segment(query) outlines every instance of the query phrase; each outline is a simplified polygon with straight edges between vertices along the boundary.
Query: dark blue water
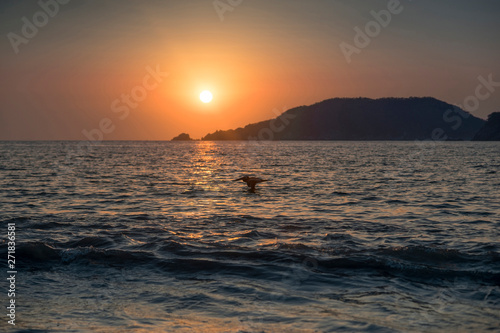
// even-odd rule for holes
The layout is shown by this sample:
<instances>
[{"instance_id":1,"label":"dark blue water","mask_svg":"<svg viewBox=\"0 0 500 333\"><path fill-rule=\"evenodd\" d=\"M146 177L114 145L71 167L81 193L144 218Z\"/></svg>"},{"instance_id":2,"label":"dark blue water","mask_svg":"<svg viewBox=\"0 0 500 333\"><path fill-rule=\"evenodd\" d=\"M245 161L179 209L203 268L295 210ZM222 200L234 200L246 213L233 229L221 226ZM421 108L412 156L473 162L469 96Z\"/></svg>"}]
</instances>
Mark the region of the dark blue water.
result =
<instances>
[{"instance_id":1,"label":"dark blue water","mask_svg":"<svg viewBox=\"0 0 500 333\"><path fill-rule=\"evenodd\" d=\"M88 147L78 142L0 142L1 221L6 235L6 223L15 223L17 240L17 324L12 331L85 332L389 332L494 331L500 328L500 143L330 142L274 142L255 144L232 142L223 143L111 142ZM249 192L244 183L230 181L244 174L254 174L271 180L258 185L255 193ZM6 237L2 238L1 257L7 258ZM0 327L10 330L5 314Z\"/></svg>"}]
</instances>

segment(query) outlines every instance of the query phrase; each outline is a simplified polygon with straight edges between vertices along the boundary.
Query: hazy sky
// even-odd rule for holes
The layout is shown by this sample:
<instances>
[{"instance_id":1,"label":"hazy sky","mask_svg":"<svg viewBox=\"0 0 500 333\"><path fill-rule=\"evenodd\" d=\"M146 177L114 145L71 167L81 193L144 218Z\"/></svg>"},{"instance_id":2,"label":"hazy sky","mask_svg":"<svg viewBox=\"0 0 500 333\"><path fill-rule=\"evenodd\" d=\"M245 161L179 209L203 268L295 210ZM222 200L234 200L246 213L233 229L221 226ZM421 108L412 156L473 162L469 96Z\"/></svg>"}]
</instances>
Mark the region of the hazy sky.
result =
<instances>
[{"instance_id":1,"label":"hazy sky","mask_svg":"<svg viewBox=\"0 0 500 333\"><path fill-rule=\"evenodd\" d=\"M84 131L90 133L101 126L102 139L129 139L164 140L186 131L196 138L219 129L228 129L275 117L275 112L335 97L388 97L431 96L453 104L463 104L466 99L476 95L480 76L500 83L500 0L401 0L389 19L382 14L386 27L374 23L372 11L379 12L395 5L396 0L252 0L220 0L218 13L212 0L135 0L58 0L27 1L3 0L0 4L0 31L3 36L0 43L0 140L85 139ZM500 111L500 87L480 88L481 101L474 115L484 118L491 112ZM358 38L357 49L348 63L340 45L356 47L354 27L364 30L368 23L370 42ZM201 103L198 96L206 88L214 94L214 100L208 104Z\"/></svg>"}]
</instances>

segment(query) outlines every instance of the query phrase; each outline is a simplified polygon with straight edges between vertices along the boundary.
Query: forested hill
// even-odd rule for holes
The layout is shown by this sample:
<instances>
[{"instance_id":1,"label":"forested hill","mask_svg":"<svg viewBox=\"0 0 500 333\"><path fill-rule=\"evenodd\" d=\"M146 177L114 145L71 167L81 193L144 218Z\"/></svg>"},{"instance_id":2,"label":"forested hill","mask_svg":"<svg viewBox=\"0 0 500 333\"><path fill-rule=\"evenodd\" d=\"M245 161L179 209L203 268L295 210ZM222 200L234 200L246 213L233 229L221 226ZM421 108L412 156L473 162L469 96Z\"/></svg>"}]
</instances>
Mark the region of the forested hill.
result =
<instances>
[{"instance_id":1,"label":"forested hill","mask_svg":"<svg viewBox=\"0 0 500 333\"><path fill-rule=\"evenodd\" d=\"M410 98L383 98L379 99L359 98L337 98L326 100L310 106L303 106L291 109L276 118L252 124L232 130L218 131L207 135L201 140L357 140L471 140L483 125L485 121L470 114L452 105L434 98L427 97L421 98L414 97Z\"/></svg>"}]
</instances>

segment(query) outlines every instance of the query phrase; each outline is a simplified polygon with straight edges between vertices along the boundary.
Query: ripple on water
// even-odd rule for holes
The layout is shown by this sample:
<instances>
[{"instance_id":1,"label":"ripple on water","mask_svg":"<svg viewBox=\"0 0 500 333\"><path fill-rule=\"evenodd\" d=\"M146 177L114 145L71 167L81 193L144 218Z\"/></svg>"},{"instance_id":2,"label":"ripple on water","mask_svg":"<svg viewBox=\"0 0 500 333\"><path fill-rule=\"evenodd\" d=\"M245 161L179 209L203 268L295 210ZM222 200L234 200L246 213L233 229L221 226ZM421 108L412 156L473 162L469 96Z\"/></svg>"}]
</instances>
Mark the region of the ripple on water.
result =
<instances>
[{"instance_id":1,"label":"ripple on water","mask_svg":"<svg viewBox=\"0 0 500 333\"><path fill-rule=\"evenodd\" d=\"M17 254L24 273L18 287L26 305L20 312L26 329L82 332L90 329L103 332L152 331L316 332L321 331L492 331L499 327L500 271L499 248L500 176L494 167L500 165L500 155L490 153L498 147L484 143L438 143L427 146L417 161L404 159L423 147L411 142L267 142L260 145L259 153L248 163L248 145L238 142L193 142L182 144L163 142L105 142L94 145L87 157L83 152L70 161L64 159L78 144L69 142L23 143L0 143L0 184L3 189L1 222L16 224ZM273 179L253 193L231 180L243 172ZM66 165L72 171L53 170L58 165ZM2 246L0 252L5 258L7 246Z\"/></svg>"}]
</instances>

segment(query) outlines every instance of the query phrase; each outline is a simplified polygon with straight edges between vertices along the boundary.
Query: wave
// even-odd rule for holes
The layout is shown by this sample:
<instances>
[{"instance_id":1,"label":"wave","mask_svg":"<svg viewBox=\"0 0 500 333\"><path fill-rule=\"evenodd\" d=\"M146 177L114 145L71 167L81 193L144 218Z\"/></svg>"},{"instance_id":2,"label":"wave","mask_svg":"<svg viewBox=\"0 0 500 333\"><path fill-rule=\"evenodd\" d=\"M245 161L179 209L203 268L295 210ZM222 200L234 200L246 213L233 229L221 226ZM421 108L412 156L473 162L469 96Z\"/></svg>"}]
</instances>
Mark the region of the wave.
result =
<instances>
[{"instance_id":1,"label":"wave","mask_svg":"<svg viewBox=\"0 0 500 333\"><path fill-rule=\"evenodd\" d=\"M338 191L334 191L330 194L338 196L350 196L351 194L346 192Z\"/></svg>"},{"instance_id":2,"label":"wave","mask_svg":"<svg viewBox=\"0 0 500 333\"><path fill-rule=\"evenodd\" d=\"M270 239L278 237L276 234L267 232L261 232L254 230L250 231L248 231L234 235L237 237L244 237L254 239Z\"/></svg>"},{"instance_id":3,"label":"wave","mask_svg":"<svg viewBox=\"0 0 500 333\"><path fill-rule=\"evenodd\" d=\"M491 284L500 285L500 275L499 254L489 248L489 252L474 254L452 249L421 246L395 247L370 249L357 246L336 248L336 251L326 251L324 247L295 243L277 242L263 244L258 248L238 246L221 243L199 243L195 245L172 240L143 244L130 248L110 248L115 244L109 238L93 236L58 244L38 241L19 244L16 253L17 258L32 269L51 269L56 265L89 265L98 264L104 267L109 266L155 268L168 271L172 274L203 274L218 271L236 275L247 273L263 277L278 274L293 265L301 264L305 259L317 261L317 267L313 268L314 274L329 276L340 274L356 275L362 272L369 274L400 276L410 280L421 280L438 279L449 280L464 278ZM352 240L343 234L330 234L324 237L329 240ZM241 234L257 238L262 237L261 233L252 231ZM6 251L4 246L0 252Z\"/></svg>"},{"instance_id":4,"label":"wave","mask_svg":"<svg viewBox=\"0 0 500 333\"><path fill-rule=\"evenodd\" d=\"M303 225L288 224L286 225L280 225L278 228L281 230L286 231L301 230L312 229L312 227L311 226Z\"/></svg>"},{"instance_id":5,"label":"wave","mask_svg":"<svg viewBox=\"0 0 500 333\"><path fill-rule=\"evenodd\" d=\"M278 243L277 245L277 249L280 250L292 250L309 251L314 250L314 249L306 245L299 243Z\"/></svg>"},{"instance_id":6,"label":"wave","mask_svg":"<svg viewBox=\"0 0 500 333\"><path fill-rule=\"evenodd\" d=\"M50 244L42 242L28 242L18 246L16 250L17 256L22 263L26 263L37 266L44 265L50 266L54 264L54 261L66 264L80 260L88 260L97 261L105 264L124 263L130 263L141 262L152 258L153 254L143 251L136 251L113 249L100 249L93 246L69 248L64 249L56 247ZM82 243L92 241L85 238Z\"/></svg>"},{"instance_id":7,"label":"wave","mask_svg":"<svg viewBox=\"0 0 500 333\"><path fill-rule=\"evenodd\" d=\"M397 247L373 250L345 250L337 253L338 258L319 260L318 269L327 272L335 272L339 270L375 270L382 274L402 275L410 279L422 280L433 279L446 279L467 278L500 285L500 267L497 253L491 251L482 255L476 255L464 253L457 250L419 246ZM497 266L484 265L484 263L492 263Z\"/></svg>"},{"instance_id":8,"label":"wave","mask_svg":"<svg viewBox=\"0 0 500 333\"><path fill-rule=\"evenodd\" d=\"M16 256L23 262L32 262L43 263L55 260L60 259L59 251L51 245L41 242L31 242L18 245L16 251Z\"/></svg>"},{"instance_id":9,"label":"wave","mask_svg":"<svg viewBox=\"0 0 500 333\"><path fill-rule=\"evenodd\" d=\"M456 263L461 262L466 260L466 256L459 251L454 249L449 249L437 248L421 246L409 246L405 247L395 247L386 249L382 249L376 252L381 254L409 261L414 261L427 263L432 262L452 262Z\"/></svg>"},{"instance_id":10,"label":"wave","mask_svg":"<svg viewBox=\"0 0 500 333\"><path fill-rule=\"evenodd\" d=\"M115 243L114 242L107 238L101 237L85 237L81 239L76 241L72 241L65 244L66 246L70 248L85 247L107 247L111 246Z\"/></svg>"},{"instance_id":11,"label":"wave","mask_svg":"<svg viewBox=\"0 0 500 333\"><path fill-rule=\"evenodd\" d=\"M30 228L33 229L43 230L57 228L65 227L69 227L74 226L68 223L54 222L36 222L29 225Z\"/></svg>"}]
</instances>

